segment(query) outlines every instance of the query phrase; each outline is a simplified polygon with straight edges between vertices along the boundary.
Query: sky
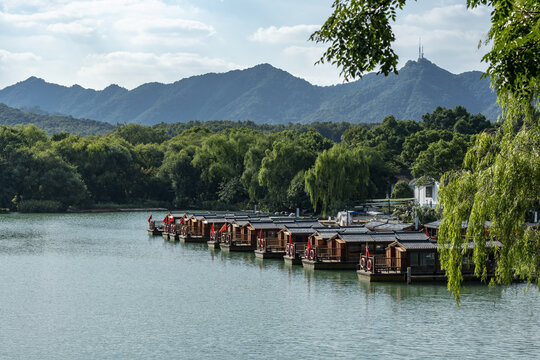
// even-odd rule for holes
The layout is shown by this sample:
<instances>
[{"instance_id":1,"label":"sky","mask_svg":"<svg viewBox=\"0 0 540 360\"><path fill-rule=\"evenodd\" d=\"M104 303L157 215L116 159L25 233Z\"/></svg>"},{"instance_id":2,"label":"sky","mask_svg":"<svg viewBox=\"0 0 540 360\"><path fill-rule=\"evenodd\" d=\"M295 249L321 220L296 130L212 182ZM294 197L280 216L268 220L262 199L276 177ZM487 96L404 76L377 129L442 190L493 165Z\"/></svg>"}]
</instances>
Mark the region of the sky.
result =
<instances>
[{"instance_id":1,"label":"sky","mask_svg":"<svg viewBox=\"0 0 540 360\"><path fill-rule=\"evenodd\" d=\"M131 89L148 82L172 83L183 78L207 73L249 68L261 63L268 63L317 85L328 85L344 83L338 69L330 65L314 65L324 51L324 46L308 41L309 35L320 27L331 13L331 0L77 0L0 0L0 89L33 76L66 86L77 84L87 88L102 89L113 83ZM399 14L393 27L396 37L394 48L400 59L399 67L418 58L418 44L421 37L426 59L453 73L486 69L486 64L481 62L482 55L489 49L477 45L485 38L490 25L490 9L483 7L472 10L466 9L466 0L420 0L409 2Z\"/></svg>"}]
</instances>

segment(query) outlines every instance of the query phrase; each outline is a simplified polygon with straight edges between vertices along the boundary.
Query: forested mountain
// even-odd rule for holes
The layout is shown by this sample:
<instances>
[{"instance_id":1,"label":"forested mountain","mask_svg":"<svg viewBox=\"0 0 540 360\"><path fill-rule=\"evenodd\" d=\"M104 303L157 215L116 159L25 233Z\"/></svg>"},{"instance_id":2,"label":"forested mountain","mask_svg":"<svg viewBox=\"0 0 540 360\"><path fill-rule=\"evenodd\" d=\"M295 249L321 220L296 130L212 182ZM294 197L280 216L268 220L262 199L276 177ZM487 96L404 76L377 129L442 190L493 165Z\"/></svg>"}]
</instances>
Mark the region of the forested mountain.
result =
<instances>
[{"instance_id":1,"label":"forested mountain","mask_svg":"<svg viewBox=\"0 0 540 360\"><path fill-rule=\"evenodd\" d=\"M431 111L437 106L452 108L458 105L464 106L472 113L483 113L489 120L496 120L499 111L495 99L495 94L490 91L488 79L480 79L481 72L475 71L455 75L422 58L418 61L410 61L400 70L399 75L393 74L387 77L368 74L362 79L351 83L322 87L313 85L284 71L265 64L246 69L217 74L213 73L183 79L172 84L148 83L131 90L112 85L100 91L85 89L77 85L66 87L49 83L34 77L0 90L0 101L14 107L37 107L48 112L60 113L82 118L89 118L112 123L137 123L150 125L162 122L169 123L197 120L227 120L240 121L251 120L257 123L276 123L326 121L345 121L353 123L370 122L380 122L388 114L400 119L420 120L422 115Z\"/></svg>"},{"instance_id":2,"label":"forested mountain","mask_svg":"<svg viewBox=\"0 0 540 360\"><path fill-rule=\"evenodd\" d=\"M67 116L36 114L9 107L4 104L0 103L0 125L15 125L24 124L22 125L33 124L50 134L64 132L85 136L92 135L103 135L113 130L114 126L108 123L94 120L83 119L79 119Z\"/></svg>"}]
</instances>

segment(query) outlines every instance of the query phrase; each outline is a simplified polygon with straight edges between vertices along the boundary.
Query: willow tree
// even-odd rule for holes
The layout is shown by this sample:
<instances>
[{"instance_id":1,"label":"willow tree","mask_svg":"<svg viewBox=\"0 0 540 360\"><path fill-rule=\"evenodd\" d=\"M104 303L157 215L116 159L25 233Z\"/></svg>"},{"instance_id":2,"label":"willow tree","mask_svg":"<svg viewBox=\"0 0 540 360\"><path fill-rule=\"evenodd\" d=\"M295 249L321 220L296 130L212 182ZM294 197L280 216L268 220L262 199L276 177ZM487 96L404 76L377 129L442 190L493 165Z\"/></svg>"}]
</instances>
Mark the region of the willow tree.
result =
<instances>
[{"instance_id":1,"label":"willow tree","mask_svg":"<svg viewBox=\"0 0 540 360\"><path fill-rule=\"evenodd\" d=\"M324 217L329 209L336 210L336 206L348 201L359 201L365 198L369 182L369 168L366 157L360 148L355 148L349 147L343 144L338 144L333 147L320 153L316 160L314 165L305 175L305 189L316 212L319 206Z\"/></svg>"},{"instance_id":2,"label":"willow tree","mask_svg":"<svg viewBox=\"0 0 540 360\"><path fill-rule=\"evenodd\" d=\"M469 9L487 5L491 10L491 26L484 43L491 48L482 59L489 66L484 76L489 78L502 110L502 125L497 132L480 134L466 156L462 170L443 175L439 197L444 210L438 245L442 265L448 277L448 285L458 302L462 280L462 260L472 242L476 275L486 277L486 264L491 238L487 238L486 221L492 222L488 233L502 243L502 247L494 250L497 263L495 282L508 284L517 277L540 285L538 274L540 267L540 232L526 225L530 212L540 207L540 125L537 110L540 105L540 63L538 57L540 53L540 6L537 0L466 0ZM364 72L376 69L385 75L396 71L398 57L390 46L395 39L390 23L395 20L397 11L405 5L406 0L335 0L332 14L319 30L311 35L311 40L331 44L318 62L330 62L338 66L345 79L361 77ZM465 239L461 235L461 221L469 221Z\"/></svg>"}]
</instances>

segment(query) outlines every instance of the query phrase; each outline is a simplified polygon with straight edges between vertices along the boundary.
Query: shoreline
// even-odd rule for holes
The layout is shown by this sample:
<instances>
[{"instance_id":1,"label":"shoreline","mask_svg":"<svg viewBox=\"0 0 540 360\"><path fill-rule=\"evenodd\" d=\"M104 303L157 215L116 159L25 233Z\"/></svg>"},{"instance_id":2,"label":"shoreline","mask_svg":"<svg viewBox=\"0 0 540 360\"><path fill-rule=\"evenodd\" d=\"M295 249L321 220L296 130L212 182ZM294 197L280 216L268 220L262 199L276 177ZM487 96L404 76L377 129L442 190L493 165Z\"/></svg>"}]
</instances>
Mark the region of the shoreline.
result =
<instances>
[{"instance_id":1,"label":"shoreline","mask_svg":"<svg viewBox=\"0 0 540 360\"><path fill-rule=\"evenodd\" d=\"M77 209L79 210L70 209L66 210L66 213L97 213L118 212L137 212L160 211L168 211L168 209L166 208L109 208L111 209L105 208L98 208L94 209Z\"/></svg>"}]
</instances>

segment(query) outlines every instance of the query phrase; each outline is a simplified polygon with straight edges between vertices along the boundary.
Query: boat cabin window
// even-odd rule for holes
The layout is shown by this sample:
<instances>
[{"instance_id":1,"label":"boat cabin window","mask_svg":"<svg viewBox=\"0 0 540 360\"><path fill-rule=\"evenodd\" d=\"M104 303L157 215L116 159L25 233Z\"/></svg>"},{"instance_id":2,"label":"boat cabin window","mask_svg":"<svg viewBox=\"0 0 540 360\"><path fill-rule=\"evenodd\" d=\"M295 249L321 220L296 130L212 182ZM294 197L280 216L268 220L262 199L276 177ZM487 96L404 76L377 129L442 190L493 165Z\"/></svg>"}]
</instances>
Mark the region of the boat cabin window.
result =
<instances>
[{"instance_id":1,"label":"boat cabin window","mask_svg":"<svg viewBox=\"0 0 540 360\"><path fill-rule=\"evenodd\" d=\"M435 263L435 254L431 252L423 253L414 252L410 254L411 267L412 266L433 266Z\"/></svg>"}]
</instances>

